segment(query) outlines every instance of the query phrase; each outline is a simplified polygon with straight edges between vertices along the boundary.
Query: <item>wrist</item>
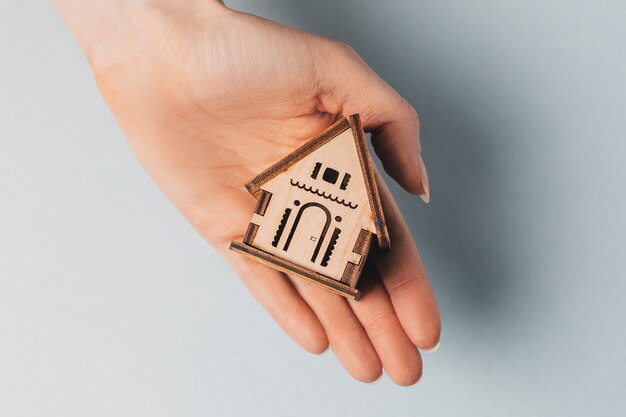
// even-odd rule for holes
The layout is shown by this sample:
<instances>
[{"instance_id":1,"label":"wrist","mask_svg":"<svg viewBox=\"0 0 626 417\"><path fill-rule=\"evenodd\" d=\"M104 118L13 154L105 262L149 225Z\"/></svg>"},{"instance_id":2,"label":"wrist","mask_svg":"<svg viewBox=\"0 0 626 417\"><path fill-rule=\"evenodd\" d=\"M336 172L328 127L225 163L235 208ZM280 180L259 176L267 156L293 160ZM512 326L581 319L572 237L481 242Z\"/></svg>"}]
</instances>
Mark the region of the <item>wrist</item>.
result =
<instances>
[{"instance_id":1,"label":"wrist","mask_svg":"<svg viewBox=\"0 0 626 417\"><path fill-rule=\"evenodd\" d=\"M213 18L228 10L221 0L132 0L128 1L114 0L52 0L65 23L85 54L93 69L122 61L127 57L138 53L149 44L155 37L191 20Z\"/></svg>"}]
</instances>

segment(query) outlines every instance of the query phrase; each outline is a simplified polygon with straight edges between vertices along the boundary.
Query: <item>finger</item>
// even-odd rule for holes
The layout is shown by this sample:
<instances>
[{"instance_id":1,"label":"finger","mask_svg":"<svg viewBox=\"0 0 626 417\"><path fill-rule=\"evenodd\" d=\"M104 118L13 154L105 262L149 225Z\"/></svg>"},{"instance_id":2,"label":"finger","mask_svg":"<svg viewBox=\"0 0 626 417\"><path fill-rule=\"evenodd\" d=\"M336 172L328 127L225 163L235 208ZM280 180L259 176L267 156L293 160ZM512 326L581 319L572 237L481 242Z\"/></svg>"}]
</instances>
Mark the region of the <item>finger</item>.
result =
<instances>
[{"instance_id":1,"label":"finger","mask_svg":"<svg viewBox=\"0 0 626 417\"><path fill-rule=\"evenodd\" d=\"M415 346L425 349L432 349L438 344L441 330L440 318L434 294L428 280L418 252L410 232L394 199L385 183L378 177L378 188L385 211L385 216L392 246L392 250L384 252L374 249L372 255L373 263L384 284L399 319L405 331Z\"/></svg>"},{"instance_id":2,"label":"finger","mask_svg":"<svg viewBox=\"0 0 626 417\"><path fill-rule=\"evenodd\" d=\"M381 78L347 45L332 42L330 46L331 65L339 70L328 71L321 77L321 101L325 111L332 113L341 113L345 114L360 113L365 130L372 132L372 142L375 150L383 164L385 171L397 181L403 188L412 193L422 195L425 202L429 200L428 178L425 166L420 154L419 121L416 111L403 97Z\"/></svg>"},{"instance_id":3,"label":"finger","mask_svg":"<svg viewBox=\"0 0 626 417\"><path fill-rule=\"evenodd\" d=\"M377 380L381 374L382 366L379 358L365 331L349 306L346 300L294 276L292 279L298 292L314 311L325 330L331 348L348 373L358 380L364 382L371 382Z\"/></svg>"},{"instance_id":4,"label":"finger","mask_svg":"<svg viewBox=\"0 0 626 417\"><path fill-rule=\"evenodd\" d=\"M361 300L357 302L351 301L349 303L356 316L362 324L367 334L380 358L385 371L394 382L400 385L411 385L419 380L422 370L422 363L420 354L406 334L397 317L390 300L376 273L371 269L365 268L362 279L365 283Z\"/></svg>"},{"instance_id":5,"label":"finger","mask_svg":"<svg viewBox=\"0 0 626 417\"><path fill-rule=\"evenodd\" d=\"M265 266L256 263L233 252L226 250L221 253L232 267L250 292L286 333L297 343L309 352L317 354L323 353L328 348L328 341L324 328L311 309L298 293L284 273L279 272Z\"/></svg>"}]
</instances>

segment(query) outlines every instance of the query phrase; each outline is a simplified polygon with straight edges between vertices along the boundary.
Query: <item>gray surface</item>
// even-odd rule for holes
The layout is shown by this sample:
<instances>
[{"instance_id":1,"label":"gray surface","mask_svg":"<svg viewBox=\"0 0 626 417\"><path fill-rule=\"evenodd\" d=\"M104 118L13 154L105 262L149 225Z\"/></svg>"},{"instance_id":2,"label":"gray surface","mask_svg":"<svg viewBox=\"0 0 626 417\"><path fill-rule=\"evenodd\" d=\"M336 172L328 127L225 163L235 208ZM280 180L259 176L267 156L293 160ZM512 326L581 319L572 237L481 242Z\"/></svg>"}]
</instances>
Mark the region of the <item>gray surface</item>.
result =
<instances>
[{"instance_id":1,"label":"gray surface","mask_svg":"<svg viewBox=\"0 0 626 417\"><path fill-rule=\"evenodd\" d=\"M626 407L625 295L626 129L626 8L621 1L451 1L447 2L375 1L236 1L235 7L349 42L386 79L412 101L422 118L425 159L430 169L433 199L427 208L394 189L409 220L440 301L444 325L441 351L425 358L425 378L410 389L396 387L386 379L369 386L352 381L329 353L317 358L297 349L252 299L223 261L203 242L150 181L132 157L111 114L100 99L81 53L47 3L28 1L0 2L0 386L0 416L321 416L454 416L616 416Z\"/></svg>"}]
</instances>

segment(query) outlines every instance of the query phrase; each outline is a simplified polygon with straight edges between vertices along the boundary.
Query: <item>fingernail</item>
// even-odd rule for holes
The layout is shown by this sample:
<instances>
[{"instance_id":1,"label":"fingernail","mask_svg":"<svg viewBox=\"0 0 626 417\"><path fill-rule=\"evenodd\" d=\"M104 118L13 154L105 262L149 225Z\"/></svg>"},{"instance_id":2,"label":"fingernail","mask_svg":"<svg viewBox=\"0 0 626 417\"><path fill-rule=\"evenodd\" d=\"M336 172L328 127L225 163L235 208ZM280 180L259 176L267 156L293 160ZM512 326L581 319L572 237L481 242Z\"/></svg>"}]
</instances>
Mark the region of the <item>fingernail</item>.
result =
<instances>
[{"instance_id":1,"label":"fingernail","mask_svg":"<svg viewBox=\"0 0 626 417\"><path fill-rule=\"evenodd\" d=\"M420 172L421 184L422 188L424 192L420 194L420 198L427 204L430 202L430 198L429 183L427 171L423 160L421 155L418 155L418 163Z\"/></svg>"},{"instance_id":2,"label":"fingernail","mask_svg":"<svg viewBox=\"0 0 626 417\"><path fill-rule=\"evenodd\" d=\"M433 347L429 349L422 349L423 352L430 353L434 353L439 349L440 345L440 341L438 341L436 345Z\"/></svg>"}]
</instances>

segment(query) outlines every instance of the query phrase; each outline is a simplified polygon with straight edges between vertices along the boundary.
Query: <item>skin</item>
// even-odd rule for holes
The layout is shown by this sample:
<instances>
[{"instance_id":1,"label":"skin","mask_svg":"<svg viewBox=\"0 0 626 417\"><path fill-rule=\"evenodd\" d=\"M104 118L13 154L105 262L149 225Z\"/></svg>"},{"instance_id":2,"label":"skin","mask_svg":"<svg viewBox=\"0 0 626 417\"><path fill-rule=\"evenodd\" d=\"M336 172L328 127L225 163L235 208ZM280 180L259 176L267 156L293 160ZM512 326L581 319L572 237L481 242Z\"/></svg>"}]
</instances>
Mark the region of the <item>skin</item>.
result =
<instances>
[{"instance_id":1,"label":"skin","mask_svg":"<svg viewBox=\"0 0 626 417\"><path fill-rule=\"evenodd\" d=\"M330 346L349 374L362 382L376 381L383 369L396 384L411 385L421 377L422 361L418 348L431 349L439 343L440 323L436 302L411 235L390 192L379 177L379 185L393 248L385 254L374 250L359 285L365 294L359 302L349 301L307 283L254 262L228 250L231 240L241 240L256 202L243 188L244 183L344 115L360 112L365 129L371 132L374 148L385 169L402 187L428 201L428 179L420 154L418 117L412 106L378 76L346 45L314 34L301 32L252 15L231 10L215 1L166 1L58 0L54 3L89 60L97 85L122 128L134 153L147 172L200 234L224 257L254 296L288 335L306 350L319 355Z\"/></svg>"}]
</instances>

